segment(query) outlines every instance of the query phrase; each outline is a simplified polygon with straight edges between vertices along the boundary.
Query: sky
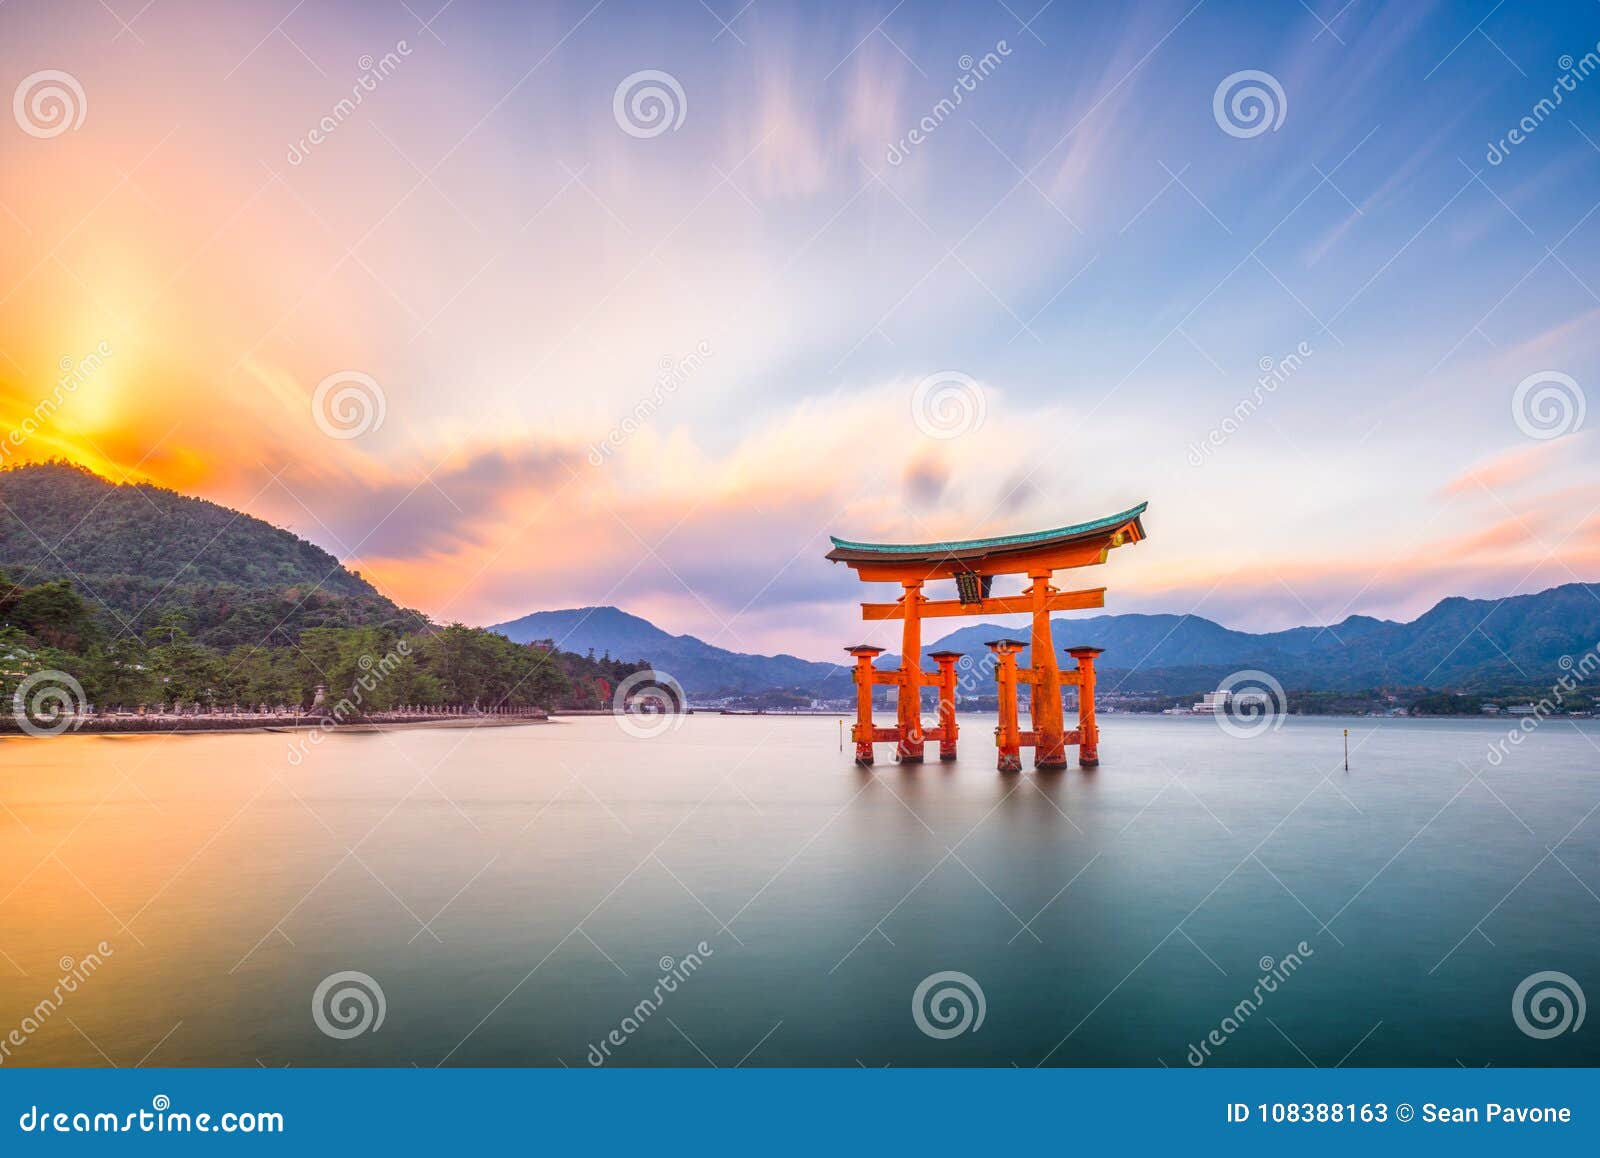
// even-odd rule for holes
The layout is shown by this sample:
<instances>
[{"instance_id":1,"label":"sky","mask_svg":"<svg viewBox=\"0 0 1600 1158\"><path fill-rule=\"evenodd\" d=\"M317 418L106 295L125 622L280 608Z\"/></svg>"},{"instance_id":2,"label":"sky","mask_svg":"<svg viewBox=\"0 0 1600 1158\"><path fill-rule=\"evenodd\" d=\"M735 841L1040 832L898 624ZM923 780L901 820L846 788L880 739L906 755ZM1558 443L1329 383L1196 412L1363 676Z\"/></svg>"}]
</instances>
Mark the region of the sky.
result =
<instances>
[{"instance_id":1,"label":"sky","mask_svg":"<svg viewBox=\"0 0 1600 1158\"><path fill-rule=\"evenodd\" d=\"M1149 500L1148 539L1060 586L1108 586L1107 610L1192 612L1247 631L1332 622L1356 613L1409 620L1448 595L1491 597L1600 578L1600 457L1587 404L1600 380L1600 3L1297 2L784 4L777 0L513 5L459 0L244 2L12 0L0 6L0 226L0 460L68 457L117 480L151 481L248 511L323 545L401 602L444 620L489 625L536 610L609 603L731 649L830 658L865 634L855 603L893 597L824 560L828 537L915 543L1073 524Z\"/></svg>"}]
</instances>

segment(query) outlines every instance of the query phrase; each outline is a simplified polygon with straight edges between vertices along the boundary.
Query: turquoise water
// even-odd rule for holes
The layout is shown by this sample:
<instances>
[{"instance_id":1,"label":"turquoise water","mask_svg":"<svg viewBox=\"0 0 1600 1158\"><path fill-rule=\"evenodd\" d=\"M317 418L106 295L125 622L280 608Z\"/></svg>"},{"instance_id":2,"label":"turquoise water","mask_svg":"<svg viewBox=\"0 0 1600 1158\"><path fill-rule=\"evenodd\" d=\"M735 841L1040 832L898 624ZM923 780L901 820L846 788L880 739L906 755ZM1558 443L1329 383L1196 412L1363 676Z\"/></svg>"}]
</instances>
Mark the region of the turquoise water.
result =
<instances>
[{"instance_id":1,"label":"turquoise water","mask_svg":"<svg viewBox=\"0 0 1600 1158\"><path fill-rule=\"evenodd\" d=\"M626 1065L1186 1065L1216 1029L1206 1065L1568 1065L1600 1062L1600 1023L1542 1040L1518 1029L1512 994L1527 976L1553 970L1600 994L1600 727L1549 721L1497 767L1486 756L1506 722L1289 719L1279 731L1239 739L1208 720L1108 715L1097 772L997 775L987 719L971 717L958 763L855 769L833 718L693 717L657 737L633 737L605 717L513 728L336 735L290 759L294 735L0 740L0 1038L51 1003L0 1059L6 1065L209 1064ZM324 1034L311 1014L318 983L346 970L370 975L383 995L383 1023L347 1039ZM912 1013L918 985L941 972L982 993L983 1022L953 1036L929 1036ZM57 980L94 953L98 970L57 996ZM1342 770L1343 728L1350 727L1351 771Z\"/></svg>"}]
</instances>

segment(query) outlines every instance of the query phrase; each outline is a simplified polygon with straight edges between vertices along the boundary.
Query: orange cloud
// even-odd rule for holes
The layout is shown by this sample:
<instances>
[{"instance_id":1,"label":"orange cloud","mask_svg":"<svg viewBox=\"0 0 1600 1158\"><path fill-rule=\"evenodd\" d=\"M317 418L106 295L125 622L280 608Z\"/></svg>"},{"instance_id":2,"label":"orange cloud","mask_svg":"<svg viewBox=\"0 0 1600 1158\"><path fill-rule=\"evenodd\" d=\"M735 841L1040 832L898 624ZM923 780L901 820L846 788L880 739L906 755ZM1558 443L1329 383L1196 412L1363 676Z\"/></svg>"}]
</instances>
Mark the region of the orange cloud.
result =
<instances>
[{"instance_id":1,"label":"orange cloud","mask_svg":"<svg viewBox=\"0 0 1600 1158\"><path fill-rule=\"evenodd\" d=\"M1501 452L1477 463L1445 484L1438 493L1447 496L1484 491L1495 492L1510 489L1537 476L1554 465L1553 461L1563 455L1576 442L1570 437L1544 442L1536 441Z\"/></svg>"}]
</instances>

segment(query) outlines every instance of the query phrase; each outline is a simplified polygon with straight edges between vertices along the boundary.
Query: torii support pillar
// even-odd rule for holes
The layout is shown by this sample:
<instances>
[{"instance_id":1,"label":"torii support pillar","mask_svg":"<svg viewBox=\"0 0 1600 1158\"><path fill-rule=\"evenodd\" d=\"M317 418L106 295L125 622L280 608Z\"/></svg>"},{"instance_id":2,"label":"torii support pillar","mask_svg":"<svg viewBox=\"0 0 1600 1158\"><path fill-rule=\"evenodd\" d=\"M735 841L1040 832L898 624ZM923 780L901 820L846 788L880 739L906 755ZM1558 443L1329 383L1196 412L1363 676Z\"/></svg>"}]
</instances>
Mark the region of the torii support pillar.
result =
<instances>
[{"instance_id":1,"label":"torii support pillar","mask_svg":"<svg viewBox=\"0 0 1600 1158\"><path fill-rule=\"evenodd\" d=\"M1095 660L1105 649L1093 647L1075 647L1067 650L1076 662L1078 675L1079 765L1085 768L1093 768L1099 766L1098 751L1098 732L1095 703Z\"/></svg>"},{"instance_id":2,"label":"torii support pillar","mask_svg":"<svg viewBox=\"0 0 1600 1158\"><path fill-rule=\"evenodd\" d=\"M1019 717L1018 673L1017 656L1028 644L1018 640L1002 639L986 644L997 655L998 713L999 719L995 732L997 751L997 769L1002 772L1020 772L1022 768Z\"/></svg>"},{"instance_id":3,"label":"torii support pillar","mask_svg":"<svg viewBox=\"0 0 1600 1158\"><path fill-rule=\"evenodd\" d=\"M951 651L931 652L929 658L937 662L939 695L938 710L939 744L939 757L941 761L954 761L957 757L957 743L959 731L956 719L955 695L956 681L955 665L962 657L962 653Z\"/></svg>"},{"instance_id":4,"label":"torii support pillar","mask_svg":"<svg viewBox=\"0 0 1600 1158\"><path fill-rule=\"evenodd\" d=\"M874 659L885 649L864 645L860 645L847 649L856 661L853 677L857 687L857 721L852 730L852 737L855 742L855 764L869 766L874 763L874 752L873 695L875 683Z\"/></svg>"}]
</instances>

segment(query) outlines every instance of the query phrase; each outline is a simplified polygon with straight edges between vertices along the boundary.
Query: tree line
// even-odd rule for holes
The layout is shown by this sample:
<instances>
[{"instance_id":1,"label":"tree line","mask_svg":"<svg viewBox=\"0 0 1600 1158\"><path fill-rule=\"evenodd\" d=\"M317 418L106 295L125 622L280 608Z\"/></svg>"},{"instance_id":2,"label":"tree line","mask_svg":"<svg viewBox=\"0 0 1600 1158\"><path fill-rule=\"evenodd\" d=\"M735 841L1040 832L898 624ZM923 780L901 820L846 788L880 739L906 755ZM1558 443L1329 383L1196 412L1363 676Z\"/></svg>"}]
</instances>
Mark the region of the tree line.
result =
<instances>
[{"instance_id":1,"label":"tree line","mask_svg":"<svg viewBox=\"0 0 1600 1158\"><path fill-rule=\"evenodd\" d=\"M267 642L215 645L196 638L193 612L169 606L149 627L132 631L114 615L102 614L65 579L21 586L0 573L0 695L8 707L19 685L36 671L62 671L81 684L86 701L100 710L136 710L139 705L200 704L205 708L310 707L318 686L325 686L329 703L356 695L364 714L410 705L492 708L608 708L615 686L650 664L560 651L551 640L523 646L500 635L457 623L439 627L417 616L405 631L392 624L304 628L291 640L267 632Z\"/></svg>"}]
</instances>

